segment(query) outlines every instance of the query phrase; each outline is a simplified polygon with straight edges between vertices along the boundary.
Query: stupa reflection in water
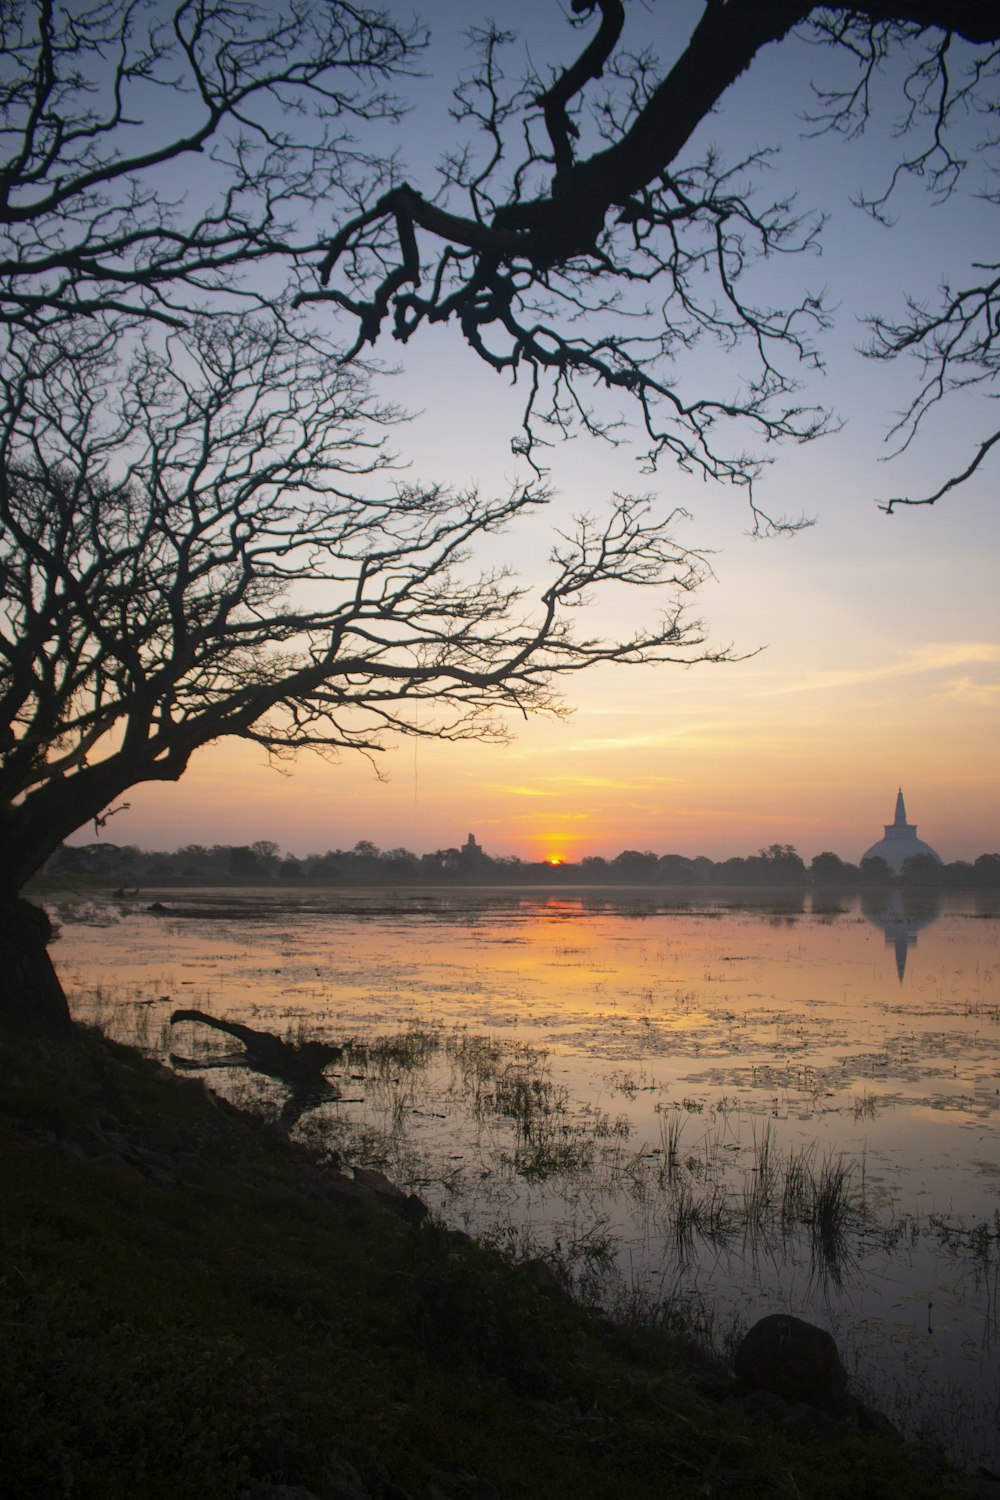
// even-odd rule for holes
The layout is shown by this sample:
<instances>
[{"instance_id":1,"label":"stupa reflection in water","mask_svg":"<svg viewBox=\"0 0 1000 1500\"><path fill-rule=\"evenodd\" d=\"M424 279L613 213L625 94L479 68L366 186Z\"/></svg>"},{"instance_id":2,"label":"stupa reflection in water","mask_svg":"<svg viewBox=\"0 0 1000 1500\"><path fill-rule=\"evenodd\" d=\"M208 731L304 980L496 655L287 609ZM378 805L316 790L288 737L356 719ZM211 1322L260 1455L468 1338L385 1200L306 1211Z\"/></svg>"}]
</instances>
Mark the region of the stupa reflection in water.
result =
<instances>
[{"instance_id":1,"label":"stupa reflection in water","mask_svg":"<svg viewBox=\"0 0 1000 1500\"><path fill-rule=\"evenodd\" d=\"M916 945L918 932L931 925L940 914L939 903L933 895L923 894L918 898L909 897L896 886L882 896L866 900L863 907L865 917L884 932L887 946L895 948L896 969L900 984L904 980L909 950Z\"/></svg>"},{"instance_id":2,"label":"stupa reflection in water","mask_svg":"<svg viewBox=\"0 0 1000 1500\"><path fill-rule=\"evenodd\" d=\"M939 903L933 895L924 894L919 897L893 886L884 896L880 895L864 903L864 916L884 931L887 945L894 947L899 981L904 979L908 954L911 947L915 946L918 932L932 923L939 914ZM861 859L882 859L893 876L902 874L907 860L914 856L926 856L940 864L942 860L936 850L917 837L917 827L907 822L903 791L898 789L894 821L884 826L884 837L865 852Z\"/></svg>"}]
</instances>

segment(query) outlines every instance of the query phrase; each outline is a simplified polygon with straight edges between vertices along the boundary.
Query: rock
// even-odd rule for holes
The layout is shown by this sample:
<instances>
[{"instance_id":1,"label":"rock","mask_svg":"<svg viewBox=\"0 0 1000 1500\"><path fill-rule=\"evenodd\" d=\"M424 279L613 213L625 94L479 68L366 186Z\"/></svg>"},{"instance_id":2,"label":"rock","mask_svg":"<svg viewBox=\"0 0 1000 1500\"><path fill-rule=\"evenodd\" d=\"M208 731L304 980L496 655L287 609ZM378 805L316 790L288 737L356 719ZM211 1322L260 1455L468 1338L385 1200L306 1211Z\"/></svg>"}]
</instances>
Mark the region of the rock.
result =
<instances>
[{"instance_id":1,"label":"rock","mask_svg":"<svg viewBox=\"0 0 1000 1500\"><path fill-rule=\"evenodd\" d=\"M398 1200L404 1200L406 1195L398 1186L394 1184L381 1172L376 1169L357 1166L353 1168L354 1180L374 1193L387 1198Z\"/></svg>"},{"instance_id":2,"label":"rock","mask_svg":"<svg viewBox=\"0 0 1000 1500\"><path fill-rule=\"evenodd\" d=\"M538 1291L547 1297L565 1297L565 1289L549 1263L543 1257L535 1257L521 1263L518 1268L533 1284Z\"/></svg>"},{"instance_id":3,"label":"rock","mask_svg":"<svg viewBox=\"0 0 1000 1500\"><path fill-rule=\"evenodd\" d=\"M330 1455L325 1462L321 1492L322 1500L371 1500L370 1492L357 1470L347 1461L336 1455Z\"/></svg>"},{"instance_id":4,"label":"rock","mask_svg":"<svg viewBox=\"0 0 1000 1500\"><path fill-rule=\"evenodd\" d=\"M902 1444L905 1440L900 1430L885 1414L858 1401L856 1405L856 1418L859 1431L887 1438Z\"/></svg>"},{"instance_id":5,"label":"rock","mask_svg":"<svg viewBox=\"0 0 1000 1500\"><path fill-rule=\"evenodd\" d=\"M393 1209L412 1222L420 1222L429 1212L427 1205L415 1193L407 1194L377 1169L360 1167L353 1167L354 1181L370 1192L375 1198Z\"/></svg>"},{"instance_id":6,"label":"rock","mask_svg":"<svg viewBox=\"0 0 1000 1500\"><path fill-rule=\"evenodd\" d=\"M763 1415L776 1422L782 1422L788 1415L790 1410L789 1403L782 1397L771 1391L759 1389L753 1391L737 1403L740 1409L746 1414L754 1416Z\"/></svg>"},{"instance_id":7,"label":"rock","mask_svg":"<svg viewBox=\"0 0 1000 1500\"><path fill-rule=\"evenodd\" d=\"M848 1375L840 1359L835 1341L828 1332L792 1315L772 1314L761 1319L748 1331L737 1350L734 1365L736 1374L750 1387L771 1392L791 1402L804 1402L833 1415L848 1416L852 1406L847 1395Z\"/></svg>"},{"instance_id":8,"label":"rock","mask_svg":"<svg viewBox=\"0 0 1000 1500\"><path fill-rule=\"evenodd\" d=\"M443 1231L443 1237L446 1243L455 1247L461 1247L474 1243L473 1237L465 1231L458 1228L448 1228Z\"/></svg>"},{"instance_id":9,"label":"rock","mask_svg":"<svg viewBox=\"0 0 1000 1500\"><path fill-rule=\"evenodd\" d=\"M839 1419L805 1402L800 1402L790 1408L780 1424L781 1428L798 1441L804 1443L810 1443L816 1440L825 1441L842 1440L853 1435L856 1430L849 1421Z\"/></svg>"}]
</instances>

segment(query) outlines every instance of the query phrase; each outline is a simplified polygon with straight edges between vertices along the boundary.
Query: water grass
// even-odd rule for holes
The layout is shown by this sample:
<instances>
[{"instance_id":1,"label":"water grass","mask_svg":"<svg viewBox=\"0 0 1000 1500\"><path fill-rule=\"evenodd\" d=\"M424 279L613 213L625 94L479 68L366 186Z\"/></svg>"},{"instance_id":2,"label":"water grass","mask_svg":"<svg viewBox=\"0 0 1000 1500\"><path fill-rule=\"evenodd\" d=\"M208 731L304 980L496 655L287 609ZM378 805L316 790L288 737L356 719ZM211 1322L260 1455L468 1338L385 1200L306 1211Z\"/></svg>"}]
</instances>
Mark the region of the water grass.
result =
<instances>
[{"instance_id":1,"label":"water grass","mask_svg":"<svg viewBox=\"0 0 1000 1500\"><path fill-rule=\"evenodd\" d=\"M944 1215L922 1218L869 1193L864 1156L820 1151L817 1143L785 1145L787 1111L776 1098L769 1110L726 1095L715 1104L691 1092L652 1101L653 1138L636 1133L631 1118L578 1100L553 1077L551 1055L515 1036L415 1021L383 1032L372 1027L345 1041L328 1018L308 1018L307 1032L346 1044L345 1060L335 1075L346 1097L301 1120L296 1133L318 1152L380 1169L477 1235L521 1227L561 1277L594 1301L616 1306L634 1282L632 1256L637 1234L659 1259L660 1273L676 1291L695 1291L703 1278L757 1275L761 1265L777 1283L803 1269L820 1302L830 1292L862 1284L876 1254L885 1264L931 1250L968 1268L969 1285L987 1297L985 1343L998 1335L1000 1220L966 1223ZM138 1003L136 993L108 989L94 998L93 1012L105 1029L156 1055L169 1039L159 1034L170 1000L165 986L163 1002ZM242 1105L274 1121L280 1116L281 1087L266 1081L212 1073L212 1087L227 1090ZM874 1117L879 1100L866 1092L843 1107L857 1122ZM632 1106L646 1082L621 1073L608 1084ZM303 1015L289 1012L284 1024L290 1037L303 1029ZM592 1228L601 1250L584 1251ZM204 1037L206 1059L216 1043Z\"/></svg>"}]
</instances>

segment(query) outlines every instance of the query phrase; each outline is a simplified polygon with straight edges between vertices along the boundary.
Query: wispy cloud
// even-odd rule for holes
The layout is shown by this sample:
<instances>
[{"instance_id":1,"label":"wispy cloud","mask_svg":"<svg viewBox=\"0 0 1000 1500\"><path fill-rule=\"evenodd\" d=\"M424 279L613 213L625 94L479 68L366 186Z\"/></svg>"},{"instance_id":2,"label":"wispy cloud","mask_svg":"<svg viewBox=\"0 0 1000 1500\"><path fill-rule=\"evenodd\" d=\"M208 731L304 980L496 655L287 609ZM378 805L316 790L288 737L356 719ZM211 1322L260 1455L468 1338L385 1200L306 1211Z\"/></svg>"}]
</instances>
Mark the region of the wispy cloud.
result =
<instances>
[{"instance_id":1,"label":"wispy cloud","mask_svg":"<svg viewBox=\"0 0 1000 1500\"><path fill-rule=\"evenodd\" d=\"M661 776L644 776L614 777L595 775L560 775L541 775L533 785L513 784L495 782L490 785L490 791L510 796L535 798L563 795L572 790L585 791L607 791L632 794L638 789L652 789L678 785L681 778Z\"/></svg>"},{"instance_id":2,"label":"wispy cloud","mask_svg":"<svg viewBox=\"0 0 1000 1500\"><path fill-rule=\"evenodd\" d=\"M1000 663L1000 643L978 641L929 643L898 653L889 659L883 654L869 665L807 674L762 689L759 696L768 697L862 685L868 683L916 676L962 667Z\"/></svg>"},{"instance_id":3,"label":"wispy cloud","mask_svg":"<svg viewBox=\"0 0 1000 1500\"><path fill-rule=\"evenodd\" d=\"M968 676L964 676L948 684L944 696L954 701L989 707L1000 703L1000 682L979 682Z\"/></svg>"},{"instance_id":4,"label":"wispy cloud","mask_svg":"<svg viewBox=\"0 0 1000 1500\"><path fill-rule=\"evenodd\" d=\"M537 784L533 786L517 785L496 782L489 785L489 790L492 792L515 797L522 797L537 798L555 795L556 787L545 788Z\"/></svg>"},{"instance_id":5,"label":"wispy cloud","mask_svg":"<svg viewBox=\"0 0 1000 1500\"><path fill-rule=\"evenodd\" d=\"M673 745L694 746L717 742L720 737L720 726L700 722L691 722L681 725L646 729L633 733L624 732L614 735L596 735L575 739L569 743L559 742L548 745L534 745L519 752L515 745L512 757L534 763L557 755L563 761L567 756L588 755L603 752L660 751ZM561 774L558 779L563 784L572 778ZM731 719L726 728L726 734L731 736ZM663 777L664 782L673 782L677 778Z\"/></svg>"}]
</instances>

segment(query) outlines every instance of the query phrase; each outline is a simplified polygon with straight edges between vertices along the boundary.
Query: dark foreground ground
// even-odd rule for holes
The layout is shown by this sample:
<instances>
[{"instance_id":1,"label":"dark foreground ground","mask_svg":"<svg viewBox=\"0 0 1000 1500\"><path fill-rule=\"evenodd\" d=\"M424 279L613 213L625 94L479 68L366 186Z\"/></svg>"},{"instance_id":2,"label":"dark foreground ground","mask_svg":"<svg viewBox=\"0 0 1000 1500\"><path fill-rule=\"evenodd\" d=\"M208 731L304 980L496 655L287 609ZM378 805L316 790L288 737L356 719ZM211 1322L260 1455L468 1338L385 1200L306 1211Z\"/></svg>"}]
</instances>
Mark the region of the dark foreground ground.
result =
<instances>
[{"instance_id":1,"label":"dark foreground ground","mask_svg":"<svg viewBox=\"0 0 1000 1500\"><path fill-rule=\"evenodd\" d=\"M928 1455L879 1436L795 1437L733 1404L731 1380L677 1336L648 1325L612 1326L531 1274L415 1215L416 1206L361 1190L204 1089L89 1033L45 1041L0 1027L0 1495L6 1500L64 1497L275 1500L660 1500L670 1497L842 1497L847 1500L907 1500L978 1493L976 1483L949 1474Z\"/></svg>"}]
</instances>

